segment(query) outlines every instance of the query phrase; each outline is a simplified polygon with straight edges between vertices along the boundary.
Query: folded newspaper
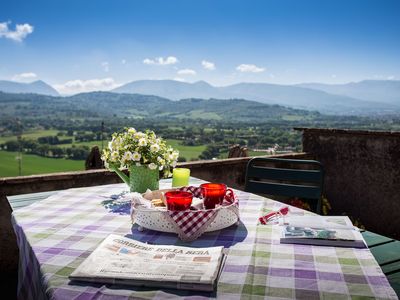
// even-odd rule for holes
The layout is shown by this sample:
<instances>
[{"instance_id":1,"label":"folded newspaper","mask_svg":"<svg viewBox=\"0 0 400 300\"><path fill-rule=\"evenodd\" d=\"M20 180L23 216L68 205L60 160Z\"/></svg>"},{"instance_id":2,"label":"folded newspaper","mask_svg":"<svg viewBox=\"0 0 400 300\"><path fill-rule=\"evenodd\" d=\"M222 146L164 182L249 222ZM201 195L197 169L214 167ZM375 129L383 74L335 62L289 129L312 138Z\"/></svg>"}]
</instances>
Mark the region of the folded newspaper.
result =
<instances>
[{"instance_id":1,"label":"folded newspaper","mask_svg":"<svg viewBox=\"0 0 400 300\"><path fill-rule=\"evenodd\" d=\"M145 244L125 237L110 234L94 251L69 277L72 280L140 286L168 288L207 291L212 291L215 289L224 260L223 247L195 248L174 246Z\"/></svg>"},{"instance_id":2,"label":"folded newspaper","mask_svg":"<svg viewBox=\"0 0 400 300\"><path fill-rule=\"evenodd\" d=\"M281 228L281 235L280 244L302 244L328 246L340 247L367 248L366 244L358 228L354 227L350 219L346 216L294 216L285 218Z\"/></svg>"}]
</instances>

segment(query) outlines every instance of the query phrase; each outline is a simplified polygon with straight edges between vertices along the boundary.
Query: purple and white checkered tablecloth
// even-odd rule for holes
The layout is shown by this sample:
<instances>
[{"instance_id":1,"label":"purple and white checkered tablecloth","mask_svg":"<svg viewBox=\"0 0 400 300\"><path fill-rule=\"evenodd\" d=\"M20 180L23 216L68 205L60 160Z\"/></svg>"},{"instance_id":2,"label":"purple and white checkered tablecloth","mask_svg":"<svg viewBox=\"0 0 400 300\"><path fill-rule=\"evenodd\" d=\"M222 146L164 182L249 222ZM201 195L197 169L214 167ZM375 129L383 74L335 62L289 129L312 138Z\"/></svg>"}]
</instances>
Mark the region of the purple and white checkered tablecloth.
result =
<instances>
[{"instance_id":1,"label":"purple and white checkered tablecloth","mask_svg":"<svg viewBox=\"0 0 400 300\"><path fill-rule=\"evenodd\" d=\"M136 225L132 226L129 213L130 204L121 202L116 195L128 190L124 184L110 185L64 190L46 199L15 211L13 215L13 222L20 250L20 263L18 293L18 299L173 299L180 297L187 299L265 299L306 298L343 299L366 298L398 299L371 253L368 249L359 249L279 244L279 229L273 226L258 225L258 217L281 207L282 203L248 193L236 191L240 204L241 224L219 231L204 234L198 239L190 243L184 243L174 234L169 234L147 230L139 232ZM230 249L219 281L217 291L212 293L175 290L160 290L141 287L132 287L100 284L72 283L67 276L92 252L103 239L111 233L122 235L144 242L155 244L181 245L197 247L223 246ZM161 180L160 188L168 188L171 184L171 180ZM190 184L194 185L201 184L199 180L192 178Z\"/></svg>"}]
</instances>

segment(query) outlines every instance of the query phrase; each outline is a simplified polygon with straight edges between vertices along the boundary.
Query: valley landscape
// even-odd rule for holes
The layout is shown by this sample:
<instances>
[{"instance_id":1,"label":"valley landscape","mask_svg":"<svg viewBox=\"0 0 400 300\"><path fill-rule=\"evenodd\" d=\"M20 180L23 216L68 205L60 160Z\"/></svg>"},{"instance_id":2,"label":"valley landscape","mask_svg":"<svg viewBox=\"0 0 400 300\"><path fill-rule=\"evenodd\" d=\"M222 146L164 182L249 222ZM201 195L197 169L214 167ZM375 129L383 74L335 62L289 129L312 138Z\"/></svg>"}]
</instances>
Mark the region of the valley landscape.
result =
<instances>
[{"instance_id":1,"label":"valley landscape","mask_svg":"<svg viewBox=\"0 0 400 300\"><path fill-rule=\"evenodd\" d=\"M21 175L61 171L79 170L84 168L84 161L92 147L96 145L101 149L106 147L112 133L127 127L134 127L140 130L151 129L167 139L170 145L180 150L181 161L218 158L226 158L230 146L237 144L248 147L251 155L260 155L274 152L301 151L300 135L293 127L348 128L375 130L400 130L400 81L366 81L344 85L305 84L293 86L276 85L263 83L245 83L219 88L204 82L186 83L170 80L143 80L129 83L107 92L102 91L63 96L42 80L28 84L0 80L0 176L13 176L20 175L19 165L21 161Z\"/></svg>"},{"instance_id":2,"label":"valley landscape","mask_svg":"<svg viewBox=\"0 0 400 300\"><path fill-rule=\"evenodd\" d=\"M2 299L365 299L397 299L400 295L400 86L400 0L357 0L349 1L325 0L263 0L79 1L75 0L43 1L12 0L0 3L0 270Z\"/></svg>"}]
</instances>

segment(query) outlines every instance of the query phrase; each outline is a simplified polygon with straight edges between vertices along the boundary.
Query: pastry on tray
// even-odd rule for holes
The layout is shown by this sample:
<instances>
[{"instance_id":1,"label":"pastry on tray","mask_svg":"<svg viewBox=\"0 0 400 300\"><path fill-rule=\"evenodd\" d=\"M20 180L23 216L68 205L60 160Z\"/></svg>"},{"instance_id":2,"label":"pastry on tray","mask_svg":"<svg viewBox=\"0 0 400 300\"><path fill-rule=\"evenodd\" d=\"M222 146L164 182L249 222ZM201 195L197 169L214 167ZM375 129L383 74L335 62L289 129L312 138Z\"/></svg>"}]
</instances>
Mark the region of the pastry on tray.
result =
<instances>
[{"instance_id":1,"label":"pastry on tray","mask_svg":"<svg viewBox=\"0 0 400 300\"><path fill-rule=\"evenodd\" d=\"M164 207L166 206L163 200L161 199L152 199L151 202L154 207Z\"/></svg>"},{"instance_id":2,"label":"pastry on tray","mask_svg":"<svg viewBox=\"0 0 400 300\"><path fill-rule=\"evenodd\" d=\"M166 200L164 194L167 192L176 189L168 189L156 190L152 191L148 189L143 195L143 198L150 201L153 207L157 207L158 208L162 207L166 207Z\"/></svg>"}]
</instances>

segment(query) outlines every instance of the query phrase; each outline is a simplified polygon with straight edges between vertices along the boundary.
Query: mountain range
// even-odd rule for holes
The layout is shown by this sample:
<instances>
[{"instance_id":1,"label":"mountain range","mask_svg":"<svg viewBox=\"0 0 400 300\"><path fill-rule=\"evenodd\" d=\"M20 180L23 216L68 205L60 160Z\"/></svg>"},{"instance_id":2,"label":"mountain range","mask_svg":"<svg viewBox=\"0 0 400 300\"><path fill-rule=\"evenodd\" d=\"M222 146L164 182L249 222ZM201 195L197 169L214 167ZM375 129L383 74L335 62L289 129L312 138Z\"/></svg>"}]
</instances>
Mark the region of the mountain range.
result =
<instances>
[{"instance_id":1,"label":"mountain range","mask_svg":"<svg viewBox=\"0 0 400 300\"><path fill-rule=\"evenodd\" d=\"M295 85L284 85L264 83L240 83L222 87L213 86L204 81L189 83L171 80L138 80L126 84L110 91L114 93L152 95L174 100L191 98L208 99L244 99L267 104L276 104L299 109L316 110L322 113L345 115L370 115L400 113L400 81L390 80L367 80L355 83L339 84L306 83ZM42 81L36 81L30 84L5 81L0 81L0 91L15 93L36 93L57 96L57 91Z\"/></svg>"},{"instance_id":2,"label":"mountain range","mask_svg":"<svg viewBox=\"0 0 400 300\"><path fill-rule=\"evenodd\" d=\"M97 92L83 93L65 97L57 97L34 94L13 94L0 92L0 118L15 117L39 118L50 119L55 118L59 120L81 117L90 118L105 118L111 120L115 117L131 119L167 120L171 119L184 120L197 120L259 123L272 121L277 122L311 120L315 120L324 117L319 112L295 109L283 106L263 104L258 102L239 99L229 100L229 106L226 100L210 99L206 100L193 98L174 101L156 96L136 94L123 94L108 92Z\"/></svg>"},{"instance_id":3,"label":"mountain range","mask_svg":"<svg viewBox=\"0 0 400 300\"><path fill-rule=\"evenodd\" d=\"M30 83L26 83L16 82L12 81L0 80L0 91L8 93L32 93L46 95L55 96L59 96L59 93L51 86L43 81L39 80Z\"/></svg>"},{"instance_id":4,"label":"mountain range","mask_svg":"<svg viewBox=\"0 0 400 300\"><path fill-rule=\"evenodd\" d=\"M301 109L312 110L317 110L323 113L336 114L368 114L400 112L400 81L364 81L357 83L351 83L347 85L319 85L315 84L293 85L283 85L264 83L240 83L228 86L220 87L213 86L203 81L192 83L180 82L172 80L142 80L129 83L114 89L113 92L122 93L135 93L159 96L174 100L194 97L205 99L213 98L224 99L245 99L267 104L277 104ZM387 90L388 83L393 86L389 96ZM374 89L374 97L370 96L368 91ZM363 89L367 91L362 94ZM367 95L367 97L357 97Z\"/></svg>"},{"instance_id":5,"label":"mountain range","mask_svg":"<svg viewBox=\"0 0 400 300\"><path fill-rule=\"evenodd\" d=\"M346 96L364 100L368 101L388 103L398 105L400 104L400 81L390 80L366 80L359 82L355 82L344 84L331 84L311 83L307 83L296 85L302 87L314 89L322 91L333 94Z\"/></svg>"}]
</instances>

